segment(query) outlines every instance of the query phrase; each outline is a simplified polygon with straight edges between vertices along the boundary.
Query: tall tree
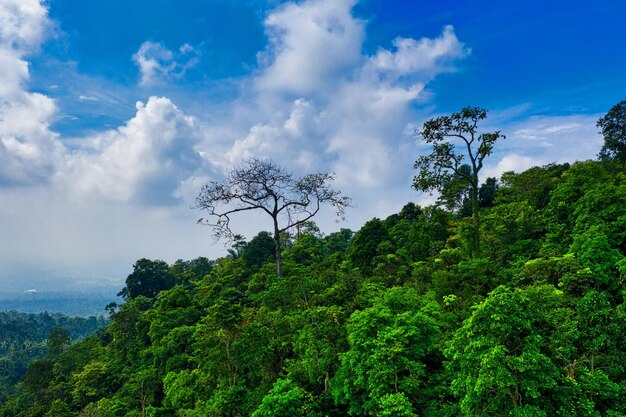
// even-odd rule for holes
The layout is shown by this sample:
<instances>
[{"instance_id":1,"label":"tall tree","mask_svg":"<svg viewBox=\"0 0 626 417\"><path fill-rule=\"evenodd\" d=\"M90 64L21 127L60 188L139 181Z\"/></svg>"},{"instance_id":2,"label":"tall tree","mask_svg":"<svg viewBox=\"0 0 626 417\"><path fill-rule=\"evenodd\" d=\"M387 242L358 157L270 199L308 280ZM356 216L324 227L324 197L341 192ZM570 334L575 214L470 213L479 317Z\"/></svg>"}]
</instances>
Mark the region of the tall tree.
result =
<instances>
[{"instance_id":1,"label":"tall tree","mask_svg":"<svg viewBox=\"0 0 626 417\"><path fill-rule=\"evenodd\" d=\"M480 251L479 186L479 173L483 166L484 159L492 153L494 144L498 139L506 137L499 131L488 133L479 133L478 123L486 118L487 111L477 107L465 107L460 111L447 116L443 116L431 119L424 123L422 130L418 132L418 136L422 137L426 143L432 144L432 153L419 157L414 166L419 172L414 178L413 186L417 191L430 192L434 190L441 192L447 184L457 177L468 184L472 214L473 232L471 250L471 257L479 256ZM461 150L451 141L455 140L461 144ZM469 170L465 169L464 166L469 166Z\"/></svg>"},{"instance_id":2,"label":"tall tree","mask_svg":"<svg viewBox=\"0 0 626 417\"><path fill-rule=\"evenodd\" d=\"M126 286L117 294L127 299L131 299L141 295L150 298L154 299L160 291L172 288L175 284L175 278L171 271L167 263L161 260L150 260L143 257L133 265L133 272L126 278Z\"/></svg>"},{"instance_id":3,"label":"tall tree","mask_svg":"<svg viewBox=\"0 0 626 417\"><path fill-rule=\"evenodd\" d=\"M613 160L617 161L623 165L626 165L626 99L613 106L606 115L599 119L597 123L597 127L601 128L601 132L604 137L604 144L598 156L602 160Z\"/></svg>"},{"instance_id":4,"label":"tall tree","mask_svg":"<svg viewBox=\"0 0 626 417\"><path fill-rule=\"evenodd\" d=\"M282 276L281 263L281 234L290 229L304 224L318 213L322 204L330 204L335 210L339 219L345 219L345 209L350 206L351 199L345 196L341 196L341 192L332 188L330 184L334 179L334 174L326 173L310 174L297 179L270 160L252 158L247 160L240 166L231 170L223 183L212 182L204 186L196 200L197 207L209 211L210 220L202 218L197 222L213 226L216 239L224 237L232 239L234 235L230 226L230 216L243 211L260 210L272 217L277 271L278 277Z\"/></svg>"}]
</instances>

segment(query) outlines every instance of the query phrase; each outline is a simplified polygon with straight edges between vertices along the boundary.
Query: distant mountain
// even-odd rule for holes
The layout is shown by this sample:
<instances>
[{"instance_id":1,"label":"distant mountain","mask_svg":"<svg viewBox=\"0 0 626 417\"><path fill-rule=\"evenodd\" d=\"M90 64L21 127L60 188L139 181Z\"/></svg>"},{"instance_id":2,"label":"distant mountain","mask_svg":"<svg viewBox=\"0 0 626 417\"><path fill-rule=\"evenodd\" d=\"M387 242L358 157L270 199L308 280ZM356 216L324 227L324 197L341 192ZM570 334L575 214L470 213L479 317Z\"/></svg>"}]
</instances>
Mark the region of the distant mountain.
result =
<instances>
[{"instance_id":1,"label":"distant mountain","mask_svg":"<svg viewBox=\"0 0 626 417\"><path fill-rule=\"evenodd\" d=\"M62 292L42 291L33 288L20 293L15 292L0 294L0 311L14 311L26 313L38 313L46 311L50 313L60 313L71 316L79 316L84 317L106 315L105 306L111 302L116 301L120 301L116 294L119 289L100 290L92 293L84 291L78 292L60 291Z\"/></svg>"}]
</instances>

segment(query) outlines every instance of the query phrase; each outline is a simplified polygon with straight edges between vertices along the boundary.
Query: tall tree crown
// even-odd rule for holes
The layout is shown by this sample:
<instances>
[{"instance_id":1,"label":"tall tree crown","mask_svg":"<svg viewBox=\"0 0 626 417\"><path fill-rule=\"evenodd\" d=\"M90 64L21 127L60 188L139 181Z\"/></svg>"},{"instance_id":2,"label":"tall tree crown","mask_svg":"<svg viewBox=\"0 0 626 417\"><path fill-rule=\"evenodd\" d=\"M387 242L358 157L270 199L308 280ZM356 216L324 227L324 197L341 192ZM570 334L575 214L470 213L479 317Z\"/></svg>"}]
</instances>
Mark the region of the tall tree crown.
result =
<instances>
[{"instance_id":1,"label":"tall tree crown","mask_svg":"<svg viewBox=\"0 0 626 417\"><path fill-rule=\"evenodd\" d=\"M455 191L462 190L464 184L469 187L469 199L471 206L473 229L471 246L470 250L472 257L480 255L479 216L479 172L483 167L484 159L492 153L495 142L499 139L504 138L500 131L485 133L479 133L478 124L487 117L487 111L478 107L465 107L461 111L431 119L425 122L421 131L416 133L427 143L432 144L432 152L427 155L420 156L413 167L419 171L414 178L413 187L418 191L428 192L437 191L441 193L444 198L453 191L452 196L460 194ZM456 144L461 145L458 149Z\"/></svg>"}]
</instances>

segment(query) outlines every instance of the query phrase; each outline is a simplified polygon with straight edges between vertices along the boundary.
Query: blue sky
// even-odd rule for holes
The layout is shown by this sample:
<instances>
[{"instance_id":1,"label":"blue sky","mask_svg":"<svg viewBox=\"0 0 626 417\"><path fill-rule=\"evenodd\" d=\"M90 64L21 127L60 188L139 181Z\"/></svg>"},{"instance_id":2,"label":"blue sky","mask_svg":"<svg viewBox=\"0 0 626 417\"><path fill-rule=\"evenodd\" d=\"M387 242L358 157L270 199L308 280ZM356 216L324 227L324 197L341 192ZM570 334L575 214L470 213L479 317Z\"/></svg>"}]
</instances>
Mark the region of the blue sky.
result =
<instances>
[{"instance_id":1,"label":"blue sky","mask_svg":"<svg viewBox=\"0 0 626 417\"><path fill-rule=\"evenodd\" d=\"M425 203L432 200L411 190L412 162L428 149L410 133L429 117L455 111L466 105L483 106L490 111L484 129L500 129L507 135L483 170L485 176L542 164L594 158L602 143L594 122L623 96L626 86L623 20L626 7L621 1L456 1L310 0L294 2L250 0L152 1L0 0L0 147L0 279L8 288L95 285L122 282L136 259L143 257L167 259L222 256L224 248L211 242L210 231L194 224L201 213L189 209L203 182L222 179L227 170L247 156L270 157L297 175L319 170L337 172L337 186L354 199L358 207L349 212L346 226L356 229L373 216L383 217L399 210L409 200ZM263 228L263 218L241 218L238 230L250 237ZM317 219L325 233L339 228L325 212Z\"/></svg>"}]
</instances>

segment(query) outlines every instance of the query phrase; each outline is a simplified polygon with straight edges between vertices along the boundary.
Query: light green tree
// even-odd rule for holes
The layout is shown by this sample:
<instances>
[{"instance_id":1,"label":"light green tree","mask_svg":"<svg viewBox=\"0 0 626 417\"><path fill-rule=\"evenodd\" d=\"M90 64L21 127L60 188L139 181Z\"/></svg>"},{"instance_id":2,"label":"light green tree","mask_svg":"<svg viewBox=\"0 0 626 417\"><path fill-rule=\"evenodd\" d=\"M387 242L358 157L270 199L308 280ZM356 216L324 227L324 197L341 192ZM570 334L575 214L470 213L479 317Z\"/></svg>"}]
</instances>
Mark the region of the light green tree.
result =
<instances>
[{"instance_id":1,"label":"light green tree","mask_svg":"<svg viewBox=\"0 0 626 417\"><path fill-rule=\"evenodd\" d=\"M317 415L312 407L313 400L311 395L288 379L278 379L270 391L263 399L257 410L250 417L311 417Z\"/></svg>"},{"instance_id":2,"label":"light green tree","mask_svg":"<svg viewBox=\"0 0 626 417\"><path fill-rule=\"evenodd\" d=\"M450 360L450 370L454 372L452 390L460 399L460 409L463 416L538 416L557 415L560 406L569 402L566 388L569 384L565 378L565 371L575 353L576 325L573 312L565 306L565 296L552 286L532 287L525 290L514 290L501 286L494 290L484 302L477 306L472 315L455 334L445 354ZM582 402L573 407L582 410L589 404Z\"/></svg>"},{"instance_id":3,"label":"light green tree","mask_svg":"<svg viewBox=\"0 0 626 417\"><path fill-rule=\"evenodd\" d=\"M374 415L380 411L381 403L386 395L404 393L408 400L408 411L412 402L418 400L424 401L424 393L426 374L425 357L434 350L439 327L435 318L439 309L438 304L427 298L419 297L414 290L402 288L392 288L387 292L369 308L353 313L347 324L349 350L341 356L341 366L332 384L335 397L338 402L347 404L350 415Z\"/></svg>"}]
</instances>

